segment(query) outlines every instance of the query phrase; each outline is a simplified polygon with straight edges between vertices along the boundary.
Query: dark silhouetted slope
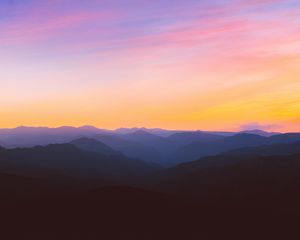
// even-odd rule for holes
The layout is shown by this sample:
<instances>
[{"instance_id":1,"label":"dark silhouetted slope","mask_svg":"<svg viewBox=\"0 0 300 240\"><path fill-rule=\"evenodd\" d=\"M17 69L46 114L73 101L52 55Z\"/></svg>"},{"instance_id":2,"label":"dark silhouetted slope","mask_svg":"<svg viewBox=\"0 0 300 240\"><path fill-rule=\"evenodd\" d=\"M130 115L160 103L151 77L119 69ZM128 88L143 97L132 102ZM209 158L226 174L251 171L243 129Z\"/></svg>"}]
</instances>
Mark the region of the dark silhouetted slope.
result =
<instances>
[{"instance_id":1,"label":"dark silhouetted slope","mask_svg":"<svg viewBox=\"0 0 300 240\"><path fill-rule=\"evenodd\" d=\"M284 134L280 134L272 136L268 139L268 143L270 144L279 143L291 143L296 141L300 141L300 133L286 133Z\"/></svg>"},{"instance_id":2,"label":"dark silhouetted slope","mask_svg":"<svg viewBox=\"0 0 300 240\"><path fill-rule=\"evenodd\" d=\"M223 199L248 200L253 199L256 201L266 201L276 197L288 197L292 203L292 199L299 196L300 178L300 150L298 154L285 156L262 156L240 155L222 155L206 157L193 162L182 164L170 169L161 172L154 180L154 184L155 188L164 191L183 194L192 195L204 198L216 199L219 197Z\"/></svg>"},{"instance_id":3,"label":"dark silhouetted slope","mask_svg":"<svg viewBox=\"0 0 300 240\"><path fill-rule=\"evenodd\" d=\"M5 148L43 146L50 144L59 144L66 143L83 138L95 139L101 142L111 149L124 155L130 158L138 158L150 162L152 162L167 166L173 166L179 163L195 160L200 157L219 154L219 153L239 148L282 143L288 143L300 141L300 133L295 133L279 134L271 133L259 130L252 130L247 133L219 132L191 131L176 131L160 129L135 128L129 129L118 129L114 131L101 129L96 128L92 126L85 126L77 128L64 126L58 128L36 127L20 127L12 129L0 129L0 142ZM98 151L111 151L106 148L98 146ZM91 144L88 144L90 148L86 150L92 150Z\"/></svg>"},{"instance_id":4,"label":"dark silhouetted slope","mask_svg":"<svg viewBox=\"0 0 300 240\"><path fill-rule=\"evenodd\" d=\"M88 138L82 138L71 141L70 143L80 149L88 151L93 152L99 153L105 155L121 155L121 153L114 150L110 147L101 142L94 139Z\"/></svg>"},{"instance_id":5,"label":"dark silhouetted slope","mask_svg":"<svg viewBox=\"0 0 300 240\"><path fill-rule=\"evenodd\" d=\"M283 211L287 202L283 200L277 209L261 204L237 205L233 203L223 202L223 199L218 199L218 204L206 202L200 199L195 200L157 192L125 187L107 187L90 191L52 195L51 197L14 198L0 199L1 223L1 236L6 239L42 239L46 240L50 239L63 240L67 239L78 240L87 239L91 240L102 239L123 239L127 240L154 239L237 239L292 239L298 231L296 219L299 215L299 211L295 210L291 213L287 211Z\"/></svg>"},{"instance_id":6,"label":"dark silhouetted slope","mask_svg":"<svg viewBox=\"0 0 300 240\"><path fill-rule=\"evenodd\" d=\"M168 137L168 141L169 140L176 143L178 146L182 146L195 142L207 142L212 141L219 140L224 138L225 137L220 135L208 133L198 131L196 132L186 132L176 133Z\"/></svg>"},{"instance_id":7,"label":"dark silhouetted slope","mask_svg":"<svg viewBox=\"0 0 300 240\"><path fill-rule=\"evenodd\" d=\"M51 179L62 179L66 177L78 178L88 182L97 183L109 183L107 182L124 184L138 180L143 178L145 175L150 174L157 169L157 166L149 164L137 159L131 159L121 155L109 156L93 152L85 151L81 150L70 144L57 144L55 145L49 145L45 147L38 147L22 149L0 150L0 168L2 173L11 173L30 176L41 177Z\"/></svg>"},{"instance_id":8,"label":"dark silhouetted slope","mask_svg":"<svg viewBox=\"0 0 300 240\"><path fill-rule=\"evenodd\" d=\"M59 144L27 149L0 150L0 206L1 236L6 239L65 239L79 240L84 239L131 239L249 239L293 239L298 232L298 221L300 214L300 154L283 156L223 155L207 157L165 170L158 169L140 161L117 156L104 155L94 152L84 151L70 144ZM148 178L146 186L149 190L120 186L99 187L105 185L131 183L137 181L141 182ZM88 188L83 188L77 178L92 181ZM10 174L1 173L9 170ZM72 178L73 184L69 184Z\"/></svg>"},{"instance_id":9,"label":"dark silhouetted slope","mask_svg":"<svg viewBox=\"0 0 300 240\"><path fill-rule=\"evenodd\" d=\"M8 148L8 146L5 142L1 141L0 142L0 148Z\"/></svg>"},{"instance_id":10,"label":"dark silhouetted slope","mask_svg":"<svg viewBox=\"0 0 300 240\"><path fill-rule=\"evenodd\" d=\"M300 133L291 133L269 136L271 137L265 137L254 134L242 133L232 136L223 138L218 140L206 141L196 141L186 145L178 149L170 158L173 162L173 166L177 163L193 161L201 157L220 154L220 153L236 149L248 147L254 147L258 146L285 143L290 143L300 141Z\"/></svg>"},{"instance_id":11,"label":"dark silhouetted slope","mask_svg":"<svg viewBox=\"0 0 300 240\"><path fill-rule=\"evenodd\" d=\"M118 136L99 134L95 136L94 137L94 138L102 142L110 147L115 150L120 152L126 156L132 158L137 158L150 162L159 163L163 164L165 160L164 156L154 148L150 146L145 145L137 141L132 141Z\"/></svg>"},{"instance_id":12,"label":"dark silhouetted slope","mask_svg":"<svg viewBox=\"0 0 300 240\"><path fill-rule=\"evenodd\" d=\"M266 145L254 147L250 147L237 149L223 153L223 154L234 155L250 155L248 156L255 155L260 155L264 156L273 155L290 155L300 153L300 141L297 142L281 144L276 144Z\"/></svg>"},{"instance_id":13,"label":"dark silhouetted slope","mask_svg":"<svg viewBox=\"0 0 300 240\"><path fill-rule=\"evenodd\" d=\"M137 131L129 133L122 135L123 138L136 141L149 142L161 141L161 140L165 139L165 138L152 134L144 130L137 130Z\"/></svg>"},{"instance_id":14,"label":"dark silhouetted slope","mask_svg":"<svg viewBox=\"0 0 300 240\"><path fill-rule=\"evenodd\" d=\"M8 144L9 146L30 147L38 145L45 145L59 143L65 143L81 137L89 137L93 136L97 134L111 132L107 130L99 129L89 126L85 126L77 128L71 127L66 126L57 128L39 127L25 127L21 126L23 127L19 127L12 129L0 129L0 140Z\"/></svg>"},{"instance_id":15,"label":"dark silhouetted slope","mask_svg":"<svg viewBox=\"0 0 300 240\"><path fill-rule=\"evenodd\" d=\"M49 181L43 178L38 178L26 176L0 173L0 191L2 200L13 197L20 197L25 198L23 197L42 196L48 196L55 195L61 193L71 192L74 190L68 185L60 184L53 181Z\"/></svg>"},{"instance_id":16,"label":"dark silhouetted slope","mask_svg":"<svg viewBox=\"0 0 300 240\"><path fill-rule=\"evenodd\" d=\"M171 142L168 138L162 137L155 135L143 130L138 130L138 131L126 134L121 137L124 138L124 139L139 143L149 147L153 149L155 149L156 152L160 153L161 156L164 156L164 158L168 158L166 156L176 148L176 146L172 140Z\"/></svg>"},{"instance_id":17,"label":"dark silhouetted slope","mask_svg":"<svg viewBox=\"0 0 300 240\"><path fill-rule=\"evenodd\" d=\"M212 155L216 155L222 152L238 148L250 146L256 146L263 145L267 140L268 138L252 134L239 134L229 137L223 138L218 140L205 142L201 141L194 142L183 147L179 149L172 155L171 159L173 159L173 164L192 161L204 156Z\"/></svg>"}]
</instances>

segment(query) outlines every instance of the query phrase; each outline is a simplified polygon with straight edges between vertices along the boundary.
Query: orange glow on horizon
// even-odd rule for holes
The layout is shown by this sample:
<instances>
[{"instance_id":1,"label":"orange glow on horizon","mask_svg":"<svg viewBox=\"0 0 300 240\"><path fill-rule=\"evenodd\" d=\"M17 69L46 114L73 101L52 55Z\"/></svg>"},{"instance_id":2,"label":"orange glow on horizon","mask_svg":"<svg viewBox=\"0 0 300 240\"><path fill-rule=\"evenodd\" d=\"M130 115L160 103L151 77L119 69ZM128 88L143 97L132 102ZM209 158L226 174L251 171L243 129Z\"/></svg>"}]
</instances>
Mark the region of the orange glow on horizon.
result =
<instances>
[{"instance_id":1,"label":"orange glow on horizon","mask_svg":"<svg viewBox=\"0 0 300 240\"><path fill-rule=\"evenodd\" d=\"M65 7L64 1L43 1L43 4L31 0L23 5L8 5L0 2L0 8L7 9L5 18L0 19L0 32L6 37L0 38L0 128L10 128L22 125L55 127L65 125L75 126L92 125L101 128L113 129L121 127L141 127L192 130L219 130L236 131L253 122L265 130L287 132L300 130L300 45L299 14L300 5L293 0L281 1L262 1L238 0L233 4L227 4L222 1L181 1L173 0L172 11L169 4L165 5L158 1L149 2L148 8L143 4L126 5L119 7L108 2L102 5L97 1L84 2L75 0L72 8Z\"/></svg>"}]
</instances>

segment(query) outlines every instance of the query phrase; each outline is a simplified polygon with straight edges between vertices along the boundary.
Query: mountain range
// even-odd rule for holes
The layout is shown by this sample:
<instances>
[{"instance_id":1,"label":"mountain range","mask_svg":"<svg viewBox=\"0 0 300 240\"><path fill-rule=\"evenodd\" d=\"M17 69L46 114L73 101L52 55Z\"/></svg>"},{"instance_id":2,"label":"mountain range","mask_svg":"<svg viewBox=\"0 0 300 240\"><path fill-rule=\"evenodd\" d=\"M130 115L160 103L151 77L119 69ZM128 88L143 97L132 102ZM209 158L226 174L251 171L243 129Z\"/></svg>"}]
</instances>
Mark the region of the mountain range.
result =
<instances>
[{"instance_id":1,"label":"mountain range","mask_svg":"<svg viewBox=\"0 0 300 240\"><path fill-rule=\"evenodd\" d=\"M138 128L110 130L100 129L90 126L84 126L79 128L71 127L50 128L40 127L20 127L13 129L0 129L0 146L7 148L24 147L45 146L49 144L57 144L66 143L83 138L90 138L95 139L103 143L109 147L114 151L118 152L130 158L138 158L145 161L167 166L173 166L179 163L195 160L200 157L222 153L221 152L243 147L247 147L277 143L286 143L300 140L300 134L294 133L283 134L266 132L261 130L253 130L233 133L232 132L187 131L156 129Z\"/></svg>"},{"instance_id":2,"label":"mountain range","mask_svg":"<svg viewBox=\"0 0 300 240\"><path fill-rule=\"evenodd\" d=\"M10 130L0 130L1 145L0 150L0 204L2 228L2 235L9 239L25 239L24 236L31 236L27 239L185 239L221 239L225 237L232 239L261 239L292 238L296 232L292 228L300 216L300 133L277 134L258 131L221 134L199 131L184 131L168 132L156 129L159 134L143 129L124 129L113 131L97 129L92 127L47 129L49 128L21 128Z\"/></svg>"},{"instance_id":3,"label":"mountain range","mask_svg":"<svg viewBox=\"0 0 300 240\"><path fill-rule=\"evenodd\" d=\"M85 140L82 139L68 144L54 144L46 146L37 146L32 148L0 149L0 165L1 173L41 178L51 182L59 182L63 184L70 184L77 183L97 185L127 184L138 181L159 168L159 166L136 159L130 159L116 152L108 152L109 147L104 147L104 145L96 141L92 142L94 148L90 151L85 150L87 143L91 145L91 140ZM95 151L95 144L102 147Z\"/></svg>"}]
</instances>

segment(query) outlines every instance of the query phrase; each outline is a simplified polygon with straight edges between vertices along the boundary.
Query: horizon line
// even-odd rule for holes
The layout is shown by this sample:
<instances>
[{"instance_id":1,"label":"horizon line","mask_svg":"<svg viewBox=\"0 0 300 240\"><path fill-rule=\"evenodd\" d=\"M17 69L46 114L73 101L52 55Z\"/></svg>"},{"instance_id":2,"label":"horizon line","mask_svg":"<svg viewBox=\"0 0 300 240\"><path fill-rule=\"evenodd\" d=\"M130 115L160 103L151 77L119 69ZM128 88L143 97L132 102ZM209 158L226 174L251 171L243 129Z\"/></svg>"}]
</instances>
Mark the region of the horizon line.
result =
<instances>
[{"instance_id":1,"label":"horizon line","mask_svg":"<svg viewBox=\"0 0 300 240\"><path fill-rule=\"evenodd\" d=\"M20 128L45 128L52 129L69 128L73 128L77 129L90 127L88 128L94 128L98 130L102 130L111 131L113 132L122 129L138 129L155 130L174 131L178 131L193 132L197 131L204 132L216 132L233 133L237 132L258 131L262 131L270 133L281 133L279 134L288 133L297 133L297 131L291 131L287 132L279 131L275 131L267 130L259 128L248 129L232 130L233 131L227 130L220 130L216 129L212 130L196 129L170 129L158 127L144 127L146 126L138 127L136 126L132 127L128 127L108 128L102 128L92 125L87 124L85 125L77 125L79 126L65 125L54 126L52 127L43 125L39 126L35 125L20 125L13 127L0 127L0 130L12 130Z\"/></svg>"}]
</instances>

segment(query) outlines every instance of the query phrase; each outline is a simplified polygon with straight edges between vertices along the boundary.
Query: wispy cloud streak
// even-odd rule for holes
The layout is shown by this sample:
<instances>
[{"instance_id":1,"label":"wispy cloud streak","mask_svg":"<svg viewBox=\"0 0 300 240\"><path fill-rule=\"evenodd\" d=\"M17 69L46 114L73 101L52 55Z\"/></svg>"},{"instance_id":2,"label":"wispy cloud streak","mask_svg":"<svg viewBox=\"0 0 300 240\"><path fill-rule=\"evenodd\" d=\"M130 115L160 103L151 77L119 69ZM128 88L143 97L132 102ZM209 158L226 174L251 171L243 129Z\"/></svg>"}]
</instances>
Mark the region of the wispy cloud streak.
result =
<instances>
[{"instance_id":1,"label":"wispy cloud streak","mask_svg":"<svg viewBox=\"0 0 300 240\"><path fill-rule=\"evenodd\" d=\"M7 99L5 104L0 104L0 108L18 111L19 107L16 103L24 102L30 105L30 115L34 116L42 110L34 101L45 101L46 109L54 107L50 100L57 99L61 100L72 99L82 103L79 111L86 112L85 105L91 110L85 116L95 117L95 125L110 125L110 120L122 113L124 108L128 109L130 117L125 121L132 125L159 123L167 125L171 121L174 127L197 128L202 124L206 128L217 128L223 122L229 129L247 122L273 122L283 127L292 121L294 126L297 104L300 99L296 93L300 89L298 76L300 67L300 2L296 0L164 0L160 1L134 0L92 0L88 1L74 0L19 0L13 1L0 1L0 64L7 67L0 74L0 83L6 91ZM74 111L69 117L85 124L86 119ZM100 109L109 109L107 120L103 121L98 117L103 114ZM273 106L265 99L267 95L275 99ZM291 107L283 107L283 103L293 101ZM30 94L21 93L24 87ZM161 117L166 110L169 117ZM84 86L87 96L80 91ZM10 96L19 101L10 101ZM60 89L71 89L67 93ZM257 109L261 109L260 114L256 114ZM135 120L136 114L141 117ZM51 96L55 91L57 95Z\"/></svg>"}]
</instances>

